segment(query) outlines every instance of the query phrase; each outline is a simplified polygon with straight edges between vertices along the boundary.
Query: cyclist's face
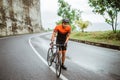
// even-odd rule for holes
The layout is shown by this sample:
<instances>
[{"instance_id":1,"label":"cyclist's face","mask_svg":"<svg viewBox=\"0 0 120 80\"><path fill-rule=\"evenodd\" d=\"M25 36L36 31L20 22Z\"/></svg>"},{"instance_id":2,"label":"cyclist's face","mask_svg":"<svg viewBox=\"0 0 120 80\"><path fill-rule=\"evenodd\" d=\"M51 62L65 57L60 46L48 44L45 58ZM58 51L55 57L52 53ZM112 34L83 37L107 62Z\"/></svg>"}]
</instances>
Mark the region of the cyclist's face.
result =
<instances>
[{"instance_id":1,"label":"cyclist's face","mask_svg":"<svg viewBox=\"0 0 120 80\"><path fill-rule=\"evenodd\" d=\"M63 26L64 27L68 26L68 23L64 23L62 24Z\"/></svg>"}]
</instances>

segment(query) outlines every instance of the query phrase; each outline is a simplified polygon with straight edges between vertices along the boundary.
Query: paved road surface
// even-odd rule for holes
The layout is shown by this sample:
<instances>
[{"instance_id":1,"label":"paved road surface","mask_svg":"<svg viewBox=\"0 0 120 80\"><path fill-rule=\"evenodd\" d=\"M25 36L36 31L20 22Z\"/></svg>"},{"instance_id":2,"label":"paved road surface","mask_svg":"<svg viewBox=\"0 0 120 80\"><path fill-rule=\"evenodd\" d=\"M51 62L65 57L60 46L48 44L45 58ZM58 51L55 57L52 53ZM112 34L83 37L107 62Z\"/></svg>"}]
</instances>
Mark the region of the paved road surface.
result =
<instances>
[{"instance_id":1,"label":"paved road surface","mask_svg":"<svg viewBox=\"0 0 120 80\"><path fill-rule=\"evenodd\" d=\"M54 72L54 68L49 68L46 64L46 60L47 50L49 46L50 41L49 41L51 34L45 33L41 34L26 35L13 37L12 37L1 39L0 40L0 80L59 80L63 79L70 80L120 80L120 51L104 48L88 45L80 43L73 42L69 41L68 47L67 58L65 63L68 68L68 70L66 71L62 70L62 76L58 79L55 74Z\"/></svg>"}]
</instances>

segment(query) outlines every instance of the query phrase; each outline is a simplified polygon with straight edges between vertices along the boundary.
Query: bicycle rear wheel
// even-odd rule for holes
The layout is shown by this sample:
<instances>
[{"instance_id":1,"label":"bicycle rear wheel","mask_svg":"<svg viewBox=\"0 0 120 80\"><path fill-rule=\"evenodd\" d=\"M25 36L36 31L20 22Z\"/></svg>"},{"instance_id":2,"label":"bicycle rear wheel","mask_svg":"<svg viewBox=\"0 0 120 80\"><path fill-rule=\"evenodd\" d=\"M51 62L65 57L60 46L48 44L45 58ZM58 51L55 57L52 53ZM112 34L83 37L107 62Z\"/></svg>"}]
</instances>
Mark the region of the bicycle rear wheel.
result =
<instances>
[{"instance_id":1,"label":"bicycle rear wheel","mask_svg":"<svg viewBox=\"0 0 120 80\"><path fill-rule=\"evenodd\" d=\"M48 49L47 58L47 62L50 67L52 64L52 60L53 52L52 48L50 48Z\"/></svg>"},{"instance_id":2,"label":"bicycle rear wheel","mask_svg":"<svg viewBox=\"0 0 120 80\"><path fill-rule=\"evenodd\" d=\"M59 52L56 56L56 65L55 63L56 71L56 76L59 77L61 73L61 58L59 54Z\"/></svg>"}]
</instances>

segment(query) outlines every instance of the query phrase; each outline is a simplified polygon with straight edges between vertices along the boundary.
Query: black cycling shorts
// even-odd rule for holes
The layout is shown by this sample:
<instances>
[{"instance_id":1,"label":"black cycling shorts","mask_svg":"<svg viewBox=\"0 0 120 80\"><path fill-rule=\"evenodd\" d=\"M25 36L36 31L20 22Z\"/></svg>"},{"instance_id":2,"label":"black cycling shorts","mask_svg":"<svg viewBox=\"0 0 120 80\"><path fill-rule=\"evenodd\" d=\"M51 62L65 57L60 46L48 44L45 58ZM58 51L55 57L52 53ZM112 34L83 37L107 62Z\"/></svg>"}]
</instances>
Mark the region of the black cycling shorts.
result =
<instances>
[{"instance_id":1,"label":"black cycling shorts","mask_svg":"<svg viewBox=\"0 0 120 80\"><path fill-rule=\"evenodd\" d=\"M67 50L67 45L65 46L60 46L59 48L60 52L61 50L64 51L62 50ZM55 43L58 44L63 44L65 43L57 42Z\"/></svg>"}]
</instances>

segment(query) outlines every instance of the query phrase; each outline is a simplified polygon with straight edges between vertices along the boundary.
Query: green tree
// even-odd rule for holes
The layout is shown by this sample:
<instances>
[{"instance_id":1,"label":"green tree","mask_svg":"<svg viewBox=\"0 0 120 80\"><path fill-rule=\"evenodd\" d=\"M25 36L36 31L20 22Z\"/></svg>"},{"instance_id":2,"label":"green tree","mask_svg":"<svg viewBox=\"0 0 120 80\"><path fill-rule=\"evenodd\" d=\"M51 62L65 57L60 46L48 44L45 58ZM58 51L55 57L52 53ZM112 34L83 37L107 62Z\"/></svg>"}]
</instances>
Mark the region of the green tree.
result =
<instances>
[{"instance_id":1,"label":"green tree","mask_svg":"<svg viewBox=\"0 0 120 80\"><path fill-rule=\"evenodd\" d=\"M66 2L63 0L58 0L59 6L58 12L58 16L61 16L63 18L68 18L70 20L70 24L72 27L72 29L75 29L75 26L72 26L72 25L74 21L79 19L80 18L80 14L81 14L80 10L74 9L71 8L71 5L70 5ZM59 21L58 22L59 24Z\"/></svg>"},{"instance_id":2,"label":"green tree","mask_svg":"<svg viewBox=\"0 0 120 80\"><path fill-rule=\"evenodd\" d=\"M117 25L118 21L117 23L118 19L118 14L120 11L120 2L119 4L120 0L89 0L89 4L92 8L93 6L93 12L97 13L103 16L104 17L106 22L112 26L113 33L114 31L115 33L117 29Z\"/></svg>"},{"instance_id":3,"label":"green tree","mask_svg":"<svg viewBox=\"0 0 120 80\"><path fill-rule=\"evenodd\" d=\"M81 20L77 20L76 23L78 26L78 28L79 26L83 33L84 31L84 29L88 27L91 23L88 21L84 21L80 19Z\"/></svg>"}]
</instances>

